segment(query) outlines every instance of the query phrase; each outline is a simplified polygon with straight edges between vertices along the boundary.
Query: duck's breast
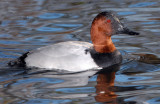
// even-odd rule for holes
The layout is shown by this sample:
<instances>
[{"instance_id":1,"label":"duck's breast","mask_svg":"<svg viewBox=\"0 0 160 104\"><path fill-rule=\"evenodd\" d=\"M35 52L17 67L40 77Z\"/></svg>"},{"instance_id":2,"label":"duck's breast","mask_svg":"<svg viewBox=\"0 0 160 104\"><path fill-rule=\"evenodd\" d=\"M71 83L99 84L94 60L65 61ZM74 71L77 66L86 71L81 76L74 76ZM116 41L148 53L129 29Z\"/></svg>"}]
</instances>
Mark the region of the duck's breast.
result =
<instances>
[{"instance_id":1,"label":"duck's breast","mask_svg":"<svg viewBox=\"0 0 160 104\"><path fill-rule=\"evenodd\" d=\"M45 68L50 69L54 68L55 69L61 69L71 71L81 71L89 69L96 68L98 67L91 56L90 53L86 52L86 50L93 46L92 45L91 43L76 41L69 41L67 42L63 42L51 45L45 47L39 48L30 52L26 58L25 60L26 64L26 66L31 67Z\"/></svg>"}]
</instances>

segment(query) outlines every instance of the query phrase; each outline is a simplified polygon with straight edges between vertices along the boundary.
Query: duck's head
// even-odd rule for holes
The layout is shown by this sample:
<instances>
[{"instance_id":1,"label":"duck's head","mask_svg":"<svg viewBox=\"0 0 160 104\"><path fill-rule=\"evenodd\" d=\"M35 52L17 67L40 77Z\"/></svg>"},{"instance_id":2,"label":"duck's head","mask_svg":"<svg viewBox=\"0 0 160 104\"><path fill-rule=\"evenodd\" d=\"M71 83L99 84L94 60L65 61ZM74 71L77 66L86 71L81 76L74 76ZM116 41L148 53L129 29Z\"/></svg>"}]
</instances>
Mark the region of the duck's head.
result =
<instances>
[{"instance_id":1,"label":"duck's head","mask_svg":"<svg viewBox=\"0 0 160 104\"><path fill-rule=\"evenodd\" d=\"M112 52L116 49L113 43L112 44L111 36L114 34L122 34L135 35L139 35L139 33L129 30L126 26L125 28L124 26L120 21L112 12L108 11L104 12L102 12L97 15L94 19L92 23L91 30L91 39L94 45L94 47L96 51L101 53Z\"/></svg>"}]
</instances>

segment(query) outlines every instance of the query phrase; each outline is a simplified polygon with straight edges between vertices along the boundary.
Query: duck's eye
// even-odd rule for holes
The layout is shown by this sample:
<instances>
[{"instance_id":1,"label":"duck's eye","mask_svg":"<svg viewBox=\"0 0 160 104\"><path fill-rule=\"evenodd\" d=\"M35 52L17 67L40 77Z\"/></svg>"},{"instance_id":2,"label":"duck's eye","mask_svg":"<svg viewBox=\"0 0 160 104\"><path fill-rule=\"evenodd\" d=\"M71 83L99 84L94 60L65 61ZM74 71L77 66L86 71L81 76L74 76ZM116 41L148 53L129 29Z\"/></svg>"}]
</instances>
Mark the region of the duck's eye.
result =
<instances>
[{"instance_id":1,"label":"duck's eye","mask_svg":"<svg viewBox=\"0 0 160 104\"><path fill-rule=\"evenodd\" d=\"M112 21L109 19L108 18L107 23L110 23Z\"/></svg>"}]
</instances>

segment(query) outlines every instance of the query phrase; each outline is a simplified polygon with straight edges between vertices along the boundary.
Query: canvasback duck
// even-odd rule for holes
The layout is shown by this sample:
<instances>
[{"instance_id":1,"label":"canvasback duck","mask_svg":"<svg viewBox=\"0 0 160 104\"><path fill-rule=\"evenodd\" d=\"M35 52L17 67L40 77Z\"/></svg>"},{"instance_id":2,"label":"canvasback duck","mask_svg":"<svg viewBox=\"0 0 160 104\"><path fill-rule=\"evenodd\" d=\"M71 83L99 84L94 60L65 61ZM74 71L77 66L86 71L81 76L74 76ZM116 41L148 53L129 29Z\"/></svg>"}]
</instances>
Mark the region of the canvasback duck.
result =
<instances>
[{"instance_id":1,"label":"canvasback duck","mask_svg":"<svg viewBox=\"0 0 160 104\"><path fill-rule=\"evenodd\" d=\"M121 63L122 59L122 57L120 53L116 48L111 39L112 34L121 34L138 35L139 33L132 31L125 27L123 25L120 21L112 12L108 11L104 12L102 12L97 15L94 19L92 23L90 32L91 36L91 39L93 44L87 42L77 41L70 41L62 42L54 44L40 48L30 51L26 53L17 59L8 63L10 66L14 66L31 68L33 67L47 69L51 69L50 70L54 69L70 71L74 71L74 72L78 71L82 71L92 69L98 69L110 66L116 64Z\"/></svg>"}]
</instances>

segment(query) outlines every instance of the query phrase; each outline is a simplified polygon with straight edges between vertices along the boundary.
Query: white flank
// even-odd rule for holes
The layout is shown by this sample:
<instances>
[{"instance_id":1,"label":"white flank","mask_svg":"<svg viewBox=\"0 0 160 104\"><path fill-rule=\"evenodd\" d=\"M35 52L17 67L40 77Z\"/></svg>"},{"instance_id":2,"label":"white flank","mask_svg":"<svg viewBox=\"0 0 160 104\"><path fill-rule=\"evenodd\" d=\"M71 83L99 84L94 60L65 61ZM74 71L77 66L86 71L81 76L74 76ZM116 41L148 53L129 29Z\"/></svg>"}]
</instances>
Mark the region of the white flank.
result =
<instances>
[{"instance_id":1,"label":"white flank","mask_svg":"<svg viewBox=\"0 0 160 104\"><path fill-rule=\"evenodd\" d=\"M51 45L45 47L39 48L30 52L25 60L26 61L26 65L29 67L47 68L48 69L60 69L70 71L82 71L95 68L99 68L98 67L95 63L90 54L90 53L85 54L85 50L93 46L92 44L87 42L73 41L69 41L67 42L63 42Z\"/></svg>"}]
</instances>

